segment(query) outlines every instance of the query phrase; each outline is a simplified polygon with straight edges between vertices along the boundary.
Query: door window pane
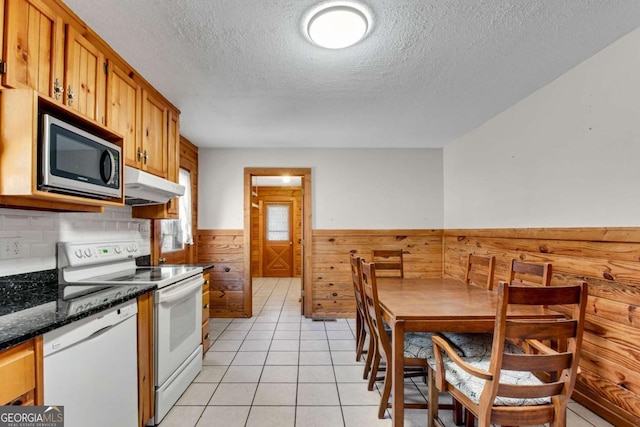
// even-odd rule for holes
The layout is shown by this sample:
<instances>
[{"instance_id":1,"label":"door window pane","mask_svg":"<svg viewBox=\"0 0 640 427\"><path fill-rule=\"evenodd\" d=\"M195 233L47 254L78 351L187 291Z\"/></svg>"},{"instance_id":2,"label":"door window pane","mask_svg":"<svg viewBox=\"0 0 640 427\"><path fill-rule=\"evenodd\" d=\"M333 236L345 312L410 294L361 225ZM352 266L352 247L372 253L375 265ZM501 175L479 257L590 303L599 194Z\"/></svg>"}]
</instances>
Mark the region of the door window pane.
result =
<instances>
[{"instance_id":1,"label":"door window pane","mask_svg":"<svg viewBox=\"0 0 640 427\"><path fill-rule=\"evenodd\" d=\"M289 241L289 207L286 205L267 205L267 239L270 241Z\"/></svg>"}]
</instances>

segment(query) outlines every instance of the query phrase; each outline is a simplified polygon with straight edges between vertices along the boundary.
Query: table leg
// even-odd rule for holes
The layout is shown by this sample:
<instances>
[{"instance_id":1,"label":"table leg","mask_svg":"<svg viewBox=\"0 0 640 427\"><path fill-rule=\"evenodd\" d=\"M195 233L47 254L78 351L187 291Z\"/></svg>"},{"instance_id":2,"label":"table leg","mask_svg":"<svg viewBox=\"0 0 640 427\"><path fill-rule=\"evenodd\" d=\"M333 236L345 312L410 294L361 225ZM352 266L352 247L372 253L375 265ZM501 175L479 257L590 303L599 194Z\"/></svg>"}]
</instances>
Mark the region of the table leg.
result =
<instances>
[{"instance_id":1,"label":"table leg","mask_svg":"<svg viewBox=\"0 0 640 427\"><path fill-rule=\"evenodd\" d=\"M392 327L392 370L393 374L392 381L392 419L394 427L404 427L404 326L404 322L400 321L394 321Z\"/></svg>"}]
</instances>

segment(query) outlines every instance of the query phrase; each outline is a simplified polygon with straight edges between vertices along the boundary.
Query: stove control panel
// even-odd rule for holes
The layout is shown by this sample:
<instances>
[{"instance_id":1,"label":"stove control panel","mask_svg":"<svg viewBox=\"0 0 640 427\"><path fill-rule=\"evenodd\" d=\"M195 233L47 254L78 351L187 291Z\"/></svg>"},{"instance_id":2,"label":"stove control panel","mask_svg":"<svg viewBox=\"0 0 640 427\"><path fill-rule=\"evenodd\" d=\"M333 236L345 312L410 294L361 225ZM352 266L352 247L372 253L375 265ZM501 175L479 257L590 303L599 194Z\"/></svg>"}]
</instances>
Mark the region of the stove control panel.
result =
<instances>
[{"instance_id":1,"label":"stove control panel","mask_svg":"<svg viewBox=\"0 0 640 427\"><path fill-rule=\"evenodd\" d=\"M136 257L140 255L140 249L137 241L119 241L115 242L85 243L79 243L63 242L58 244L59 265L61 261L64 266L79 266L123 260Z\"/></svg>"},{"instance_id":2,"label":"stove control panel","mask_svg":"<svg viewBox=\"0 0 640 427\"><path fill-rule=\"evenodd\" d=\"M93 307L111 302L118 299L135 292L138 290L138 286L125 286L121 287L114 287L109 289L97 291L97 292L84 296L70 299L67 302L67 313L72 314L79 313L90 309Z\"/></svg>"}]
</instances>

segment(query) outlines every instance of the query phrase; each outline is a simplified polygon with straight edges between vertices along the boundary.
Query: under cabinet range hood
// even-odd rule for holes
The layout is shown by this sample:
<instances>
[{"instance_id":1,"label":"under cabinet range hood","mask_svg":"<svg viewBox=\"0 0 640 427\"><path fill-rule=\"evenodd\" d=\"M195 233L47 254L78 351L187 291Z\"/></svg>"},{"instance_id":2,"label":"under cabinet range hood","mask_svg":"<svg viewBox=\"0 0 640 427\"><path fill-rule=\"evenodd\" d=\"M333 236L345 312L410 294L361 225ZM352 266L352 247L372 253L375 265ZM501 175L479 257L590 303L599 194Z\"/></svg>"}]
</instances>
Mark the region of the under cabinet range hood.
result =
<instances>
[{"instance_id":1,"label":"under cabinet range hood","mask_svg":"<svg viewBox=\"0 0 640 427\"><path fill-rule=\"evenodd\" d=\"M182 196L186 190L184 186L167 180L137 169L127 166L125 169L125 204L135 206L161 204L167 203L172 198Z\"/></svg>"}]
</instances>

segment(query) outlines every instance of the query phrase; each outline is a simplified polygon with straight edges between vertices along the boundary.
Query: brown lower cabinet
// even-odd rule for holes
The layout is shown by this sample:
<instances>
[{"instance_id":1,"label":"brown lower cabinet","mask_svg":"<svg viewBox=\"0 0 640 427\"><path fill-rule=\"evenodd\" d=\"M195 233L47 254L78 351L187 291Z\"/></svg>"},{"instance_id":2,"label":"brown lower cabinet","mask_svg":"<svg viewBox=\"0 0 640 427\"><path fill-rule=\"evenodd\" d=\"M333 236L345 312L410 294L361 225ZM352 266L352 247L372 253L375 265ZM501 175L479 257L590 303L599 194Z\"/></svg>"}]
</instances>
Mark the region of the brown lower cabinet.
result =
<instances>
[{"instance_id":1,"label":"brown lower cabinet","mask_svg":"<svg viewBox=\"0 0 640 427\"><path fill-rule=\"evenodd\" d=\"M2 381L2 387L0 387L0 405L43 405L43 354L42 335L33 339L0 352L0 377Z\"/></svg>"},{"instance_id":2,"label":"brown lower cabinet","mask_svg":"<svg viewBox=\"0 0 640 427\"><path fill-rule=\"evenodd\" d=\"M210 274L207 270L203 273L204 279L204 283L202 287L202 334L203 354L203 358L208 350L211 342L209 328L209 319L210 297L209 282L210 284Z\"/></svg>"},{"instance_id":3,"label":"brown lower cabinet","mask_svg":"<svg viewBox=\"0 0 640 427\"><path fill-rule=\"evenodd\" d=\"M138 297L138 318L137 316L138 328L138 398L139 426L144 427L147 421L153 417L155 413L154 400L154 377L153 354L153 293L151 292Z\"/></svg>"}]
</instances>

